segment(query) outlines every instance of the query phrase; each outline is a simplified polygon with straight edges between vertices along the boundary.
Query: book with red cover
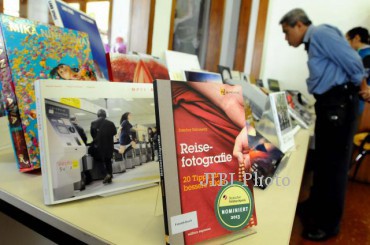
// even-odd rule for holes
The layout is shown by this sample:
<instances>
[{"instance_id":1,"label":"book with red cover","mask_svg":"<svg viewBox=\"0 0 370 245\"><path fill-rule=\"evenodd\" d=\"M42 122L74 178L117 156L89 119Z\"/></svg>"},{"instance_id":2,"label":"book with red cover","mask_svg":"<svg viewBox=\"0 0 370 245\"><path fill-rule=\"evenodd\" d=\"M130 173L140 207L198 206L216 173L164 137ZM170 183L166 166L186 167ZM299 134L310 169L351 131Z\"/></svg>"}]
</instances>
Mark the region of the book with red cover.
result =
<instances>
[{"instance_id":1,"label":"book with red cover","mask_svg":"<svg viewBox=\"0 0 370 245\"><path fill-rule=\"evenodd\" d=\"M110 56L111 69L112 69L113 82L121 82L148 83L152 83L156 79L169 79L168 71L164 63L162 63L158 58L148 56L144 57L137 55L133 54L129 54L111 53Z\"/></svg>"},{"instance_id":2,"label":"book with red cover","mask_svg":"<svg viewBox=\"0 0 370 245\"><path fill-rule=\"evenodd\" d=\"M154 83L157 128L159 132L159 155L166 236L166 242L172 244L193 244L210 239L217 239L217 242L225 242L235 239L235 234L246 236L255 231L247 228L257 225L253 196L253 181L243 178L244 174L250 173L251 165L249 154L247 129L245 125L245 119L241 86L233 86L225 84L190 82L181 82L160 80Z\"/></svg>"}]
</instances>

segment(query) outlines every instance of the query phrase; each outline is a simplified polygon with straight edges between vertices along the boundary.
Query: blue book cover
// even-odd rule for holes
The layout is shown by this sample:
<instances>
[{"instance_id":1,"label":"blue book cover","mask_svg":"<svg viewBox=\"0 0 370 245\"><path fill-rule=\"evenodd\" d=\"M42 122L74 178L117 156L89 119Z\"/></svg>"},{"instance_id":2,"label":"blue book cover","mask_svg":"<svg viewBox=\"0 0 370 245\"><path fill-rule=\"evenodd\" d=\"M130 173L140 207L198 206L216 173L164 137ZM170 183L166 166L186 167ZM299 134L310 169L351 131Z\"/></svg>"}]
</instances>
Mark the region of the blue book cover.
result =
<instances>
[{"instance_id":1,"label":"blue book cover","mask_svg":"<svg viewBox=\"0 0 370 245\"><path fill-rule=\"evenodd\" d=\"M103 79L109 80L108 66L105 51L101 37L95 20L86 14L71 7L66 3L62 1L56 0L49 0L49 7L55 26L63 27L75 30L84 32L88 34L95 66L97 73L98 78Z\"/></svg>"},{"instance_id":2,"label":"blue book cover","mask_svg":"<svg viewBox=\"0 0 370 245\"><path fill-rule=\"evenodd\" d=\"M34 88L34 80L41 79L88 80L96 80L95 72L88 38L86 33L80 32L74 30L56 27L25 19L4 15L0 15L0 39L1 51L0 56L3 61L1 68L0 79L2 83L2 91L9 121L9 125L11 133L19 169L22 172L40 168L40 161L36 111L36 98Z\"/></svg>"}]
</instances>

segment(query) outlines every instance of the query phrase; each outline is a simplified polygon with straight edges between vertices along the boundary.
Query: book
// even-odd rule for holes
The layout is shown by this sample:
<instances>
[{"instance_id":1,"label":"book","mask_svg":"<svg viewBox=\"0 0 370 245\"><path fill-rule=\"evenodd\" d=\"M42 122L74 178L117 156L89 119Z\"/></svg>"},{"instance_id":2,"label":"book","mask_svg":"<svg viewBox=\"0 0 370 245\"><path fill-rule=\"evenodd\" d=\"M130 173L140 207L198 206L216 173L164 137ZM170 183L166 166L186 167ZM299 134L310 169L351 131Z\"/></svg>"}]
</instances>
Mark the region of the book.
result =
<instances>
[{"instance_id":1,"label":"book","mask_svg":"<svg viewBox=\"0 0 370 245\"><path fill-rule=\"evenodd\" d=\"M96 21L91 17L85 13L81 11L75 9L64 2L59 0L49 0L48 2L49 10L55 25L61 27L63 27L87 33L89 38L93 58L96 72L99 79L113 80L109 75L107 59L106 58L104 46L100 35Z\"/></svg>"},{"instance_id":2,"label":"book","mask_svg":"<svg viewBox=\"0 0 370 245\"><path fill-rule=\"evenodd\" d=\"M213 82L222 84L223 82L222 78L220 74L211 72L203 71L193 71L185 70L184 72L186 80L186 81L203 82Z\"/></svg>"},{"instance_id":3,"label":"book","mask_svg":"<svg viewBox=\"0 0 370 245\"><path fill-rule=\"evenodd\" d=\"M5 116L6 112L5 113L4 99L3 99L4 97L2 91L2 85L0 81L0 117L1 117Z\"/></svg>"},{"instance_id":4,"label":"book","mask_svg":"<svg viewBox=\"0 0 370 245\"><path fill-rule=\"evenodd\" d=\"M248 138L245 125L245 120L241 87L215 83L183 82L158 80L154 84L157 127L159 134L159 152L160 172L163 202L166 242L172 244L193 244L210 239L231 239L236 231L252 233L253 229L247 229L257 224L253 195L253 186L251 179L245 178L250 170L250 163L247 152L244 151L248 144ZM228 106L225 101L231 102Z\"/></svg>"},{"instance_id":5,"label":"book","mask_svg":"<svg viewBox=\"0 0 370 245\"><path fill-rule=\"evenodd\" d=\"M221 75L224 82L225 83L228 81L226 80L232 79L232 76L230 67L222 66L223 65L218 65L218 71Z\"/></svg>"},{"instance_id":6,"label":"book","mask_svg":"<svg viewBox=\"0 0 370 245\"><path fill-rule=\"evenodd\" d=\"M281 151L273 144L268 140L261 135L254 127L247 123L246 125L248 134L248 143L250 150L249 152L254 182L254 186L259 188L264 189L271 183L277 169L285 154Z\"/></svg>"},{"instance_id":7,"label":"book","mask_svg":"<svg viewBox=\"0 0 370 245\"><path fill-rule=\"evenodd\" d=\"M201 68L198 57L196 55L190 54L174 51L167 50L166 52L165 50L165 59L169 74L170 79L173 80L182 81L186 81L186 79L184 75L184 71L187 70L201 70Z\"/></svg>"},{"instance_id":8,"label":"book","mask_svg":"<svg viewBox=\"0 0 370 245\"><path fill-rule=\"evenodd\" d=\"M1 74L2 90L3 94L9 121L9 126L18 166L21 172L28 171L40 168L36 112L35 98L33 81L37 79L50 78L67 79L94 80L96 78L87 34L71 30L43 24L30 20L4 15L0 15L0 42L2 47L1 58L4 62L1 68Z\"/></svg>"},{"instance_id":9,"label":"book","mask_svg":"<svg viewBox=\"0 0 370 245\"><path fill-rule=\"evenodd\" d=\"M121 82L148 83L152 83L156 79L169 79L168 71L164 63L160 59L153 57L148 56L143 56L132 54L110 53L111 60L111 64L113 76L113 82Z\"/></svg>"},{"instance_id":10,"label":"book","mask_svg":"<svg viewBox=\"0 0 370 245\"><path fill-rule=\"evenodd\" d=\"M299 91L295 90L288 90L287 92L286 90L288 102L290 109L289 111L292 118L298 122L298 124L304 128L307 128L314 123L314 118L313 113L310 112L308 108L308 99L303 96Z\"/></svg>"},{"instance_id":11,"label":"book","mask_svg":"<svg viewBox=\"0 0 370 245\"><path fill-rule=\"evenodd\" d=\"M136 150L127 148L126 158L116 158L117 150L114 151L112 164L113 170L112 184L104 184L101 179L105 177L104 164L96 158L88 164L84 162L88 157L88 146L84 144L76 128L70 121L70 117L74 116L78 119L79 125L85 132L90 132L93 124L98 119L97 114L104 110L108 120L118 127L122 116L126 111L132 114L130 122L136 130L136 134L141 138L145 133L148 140L147 127L155 125L155 116L152 84L92 82L83 81L37 80L35 84L37 103L38 130L40 137L40 148L44 197L44 202L48 205L72 201L98 195L106 195L130 191L155 185L159 183L159 169L158 162L146 160L147 158L137 154ZM146 152L150 147L142 149L148 145L142 140L135 145L140 145L140 154ZM126 171L115 171L117 163L123 165ZM93 138L88 134L87 145L91 144ZM90 175L92 182L84 181ZM117 142L114 149L119 148L119 143ZM96 173L100 171L104 173L100 176ZM113 134L111 147L113 148ZM85 183L84 189L80 187ZM108 142L105 147L110 147ZM142 163L139 159L145 159Z\"/></svg>"},{"instance_id":12,"label":"book","mask_svg":"<svg viewBox=\"0 0 370 245\"><path fill-rule=\"evenodd\" d=\"M273 93L269 93L269 100L271 108L272 115L276 131L278 137L280 150L284 153L295 145L293 136L291 132L293 128L290 118L288 109L288 105L285 92L275 92Z\"/></svg>"}]
</instances>

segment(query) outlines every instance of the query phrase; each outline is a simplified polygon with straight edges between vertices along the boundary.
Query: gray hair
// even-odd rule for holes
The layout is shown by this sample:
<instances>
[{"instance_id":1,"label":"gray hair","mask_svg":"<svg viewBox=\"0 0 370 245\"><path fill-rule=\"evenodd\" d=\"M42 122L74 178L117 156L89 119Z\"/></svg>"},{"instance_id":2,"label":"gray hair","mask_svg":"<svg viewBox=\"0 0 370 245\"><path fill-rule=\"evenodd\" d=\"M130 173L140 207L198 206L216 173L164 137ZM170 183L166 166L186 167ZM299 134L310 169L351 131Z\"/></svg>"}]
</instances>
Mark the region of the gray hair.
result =
<instances>
[{"instance_id":1,"label":"gray hair","mask_svg":"<svg viewBox=\"0 0 370 245\"><path fill-rule=\"evenodd\" d=\"M294 9L285 14L281 19L279 23L282 25L282 24L286 24L292 27L294 27L297 23L299 21L303 23L304 25L308 26L312 24L311 20L309 18L303 9L297 8L295 9Z\"/></svg>"}]
</instances>

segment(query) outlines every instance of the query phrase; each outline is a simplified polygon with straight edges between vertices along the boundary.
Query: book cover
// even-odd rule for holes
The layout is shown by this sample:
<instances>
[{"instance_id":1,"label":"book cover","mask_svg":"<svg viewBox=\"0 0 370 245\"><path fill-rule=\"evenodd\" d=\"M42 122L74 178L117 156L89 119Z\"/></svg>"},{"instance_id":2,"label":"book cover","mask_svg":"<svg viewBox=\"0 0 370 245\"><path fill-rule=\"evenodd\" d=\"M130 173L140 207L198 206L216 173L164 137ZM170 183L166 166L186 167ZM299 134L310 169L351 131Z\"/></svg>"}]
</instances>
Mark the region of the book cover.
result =
<instances>
[{"instance_id":1,"label":"book cover","mask_svg":"<svg viewBox=\"0 0 370 245\"><path fill-rule=\"evenodd\" d=\"M62 81L58 80L39 80L35 83L37 102L37 115L39 122L38 128L40 137L40 150L45 204L54 204L71 201L98 195L107 195L130 191L155 185L159 183L159 164L150 157L146 157L151 148L145 139L149 138L148 127L155 127L155 116L152 84L122 83ZM119 143L114 140L114 132L110 135L108 129L102 128L113 124L114 130L121 124L120 120L127 111L131 114L129 121L133 126L137 140L136 146L140 147L139 151L128 147L124 156L118 153ZM92 161L88 154L88 146L97 143L92 139L94 126L102 110L106 113L105 125L98 128L104 135L105 143L94 153L96 156L102 154L106 151L113 151L113 159L111 163L113 171L113 178L110 184L103 182L109 167L102 159L94 157ZM79 126L87 134L87 144L84 143L76 126L71 122L70 117L76 118ZM114 171L120 167L121 171Z\"/></svg>"},{"instance_id":2,"label":"book cover","mask_svg":"<svg viewBox=\"0 0 370 245\"><path fill-rule=\"evenodd\" d=\"M168 71L165 65L162 61L157 58L146 56L145 57L133 54L110 53L111 60L111 64L113 76L113 82L123 82L146 83L153 83L154 80L159 79L169 79Z\"/></svg>"},{"instance_id":3,"label":"book cover","mask_svg":"<svg viewBox=\"0 0 370 245\"><path fill-rule=\"evenodd\" d=\"M246 229L257 224L253 200L253 187L251 179L244 178L250 171L250 158L248 152L248 138L245 120L241 87L214 83L185 82L165 81L161 80L154 83L156 107L156 119L160 138L159 143L159 154L165 225L167 243L174 244L193 244L210 239L231 239L233 232L237 231L252 232L252 229Z\"/></svg>"},{"instance_id":4,"label":"book cover","mask_svg":"<svg viewBox=\"0 0 370 245\"><path fill-rule=\"evenodd\" d=\"M98 78L101 79L112 80L109 76L108 66L104 47L98 28L96 21L85 13L75 9L70 6L66 3L62 1L58 0L49 0L48 4L51 15L56 26L63 27L87 33L89 38L93 58Z\"/></svg>"},{"instance_id":5,"label":"book cover","mask_svg":"<svg viewBox=\"0 0 370 245\"><path fill-rule=\"evenodd\" d=\"M211 72L203 71L193 71L185 70L184 72L186 80L186 81L203 82L213 82L217 83L222 84L223 82L222 78L220 74Z\"/></svg>"},{"instance_id":6,"label":"book cover","mask_svg":"<svg viewBox=\"0 0 370 245\"><path fill-rule=\"evenodd\" d=\"M0 81L0 117L1 117L5 116L6 112L5 113L4 99L3 99L4 97L2 91L2 84Z\"/></svg>"},{"instance_id":7,"label":"book cover","mask_svg":"<svg viewBox=\"0 0 370 245\"><path fill-rule=\"evenodd\" d=\"M6 108L8 112L9 125L16 154L16 157L20 171L27 171L40 168L36 112L34 87L33 82L37 79L51 78L62 79L96 80L88 38L87 34L67 29L45 25L35 21L4 15L0 15L1 29L1 45L3 46L1 57L4 61L1 71L1 79L3 87L3 92Z\"/></svg>"},{"instance_id":8,"label":"book cover","mask_svg":"<svg viewBox=\"0 0 370 245\"><path fill-rule=\"evenodd\" d=\"M174 51L167 50L166 52L165 50L165 59L169 74L170 79L173 80L182 81L186 81L186 79L184 75L184 71L187 70L201 70L201 69L198 57L196 55L190 54Z\"/></svg>"},{"instance_id":9,"label":"book cover","mask_svg":"<svg viewBox=\"0 0 370 245\"><path fill-rule=\"evenodd\" d=\"M247 125L248 139L248 143L250 150L249 152L252 171L252 175L255 182L254 186L263 189L265 189L271 182L277 169L285 154L281 151L274 145L268 140L261 135L255 128L248 124Z\"/></svg>"},{"instance_id":10,"label":"book cover","mask_svg":"<svg viewBox=\"0 0 370 245\"><path fill-rule=\"evenodd\" d=\"M287 96L289 107L293 110L289 110L292 116L302 127L307 128L311 125L312 125L314 121L314 117L312 113L308 110L308 99L303 96L299 91L295 90L289 90L285 92L287 92Z\"/></svg>"},{"instance_id":11,"label":"book cover","mask_svg":"<svg viewBox=\"0 0 370 245\"><path fill-rule=\"evenodd\" d=\"M288 105L285 92L276 92L272 93L269 93L269 99L271 107L271 110L274 122L275 127L279 142L279 146L281 151L285 152L291 148L295 145L293 136L291 133L293 128L291 122L288 109Z\"/></svg>"},{"instance_id":12,"label":"book cover","mask_svg":"<svg viewBox=\"0 0 370 245\"><path fill-rule=\"evenodd\" d=\"M224 82L225 84L227 80L232 79L232 75L230 67L222 66L223 65L218 65L218 71L221 75Z\"/></svg>"}]
</instances>

